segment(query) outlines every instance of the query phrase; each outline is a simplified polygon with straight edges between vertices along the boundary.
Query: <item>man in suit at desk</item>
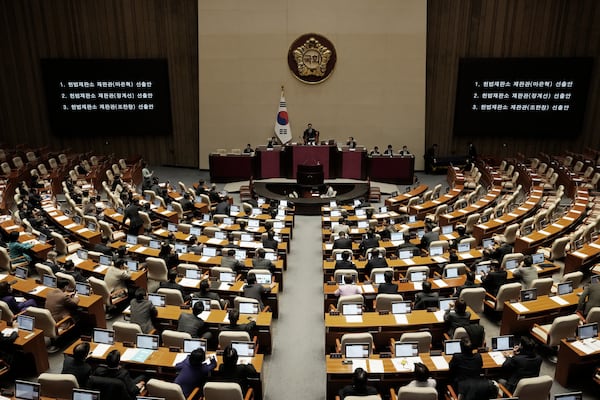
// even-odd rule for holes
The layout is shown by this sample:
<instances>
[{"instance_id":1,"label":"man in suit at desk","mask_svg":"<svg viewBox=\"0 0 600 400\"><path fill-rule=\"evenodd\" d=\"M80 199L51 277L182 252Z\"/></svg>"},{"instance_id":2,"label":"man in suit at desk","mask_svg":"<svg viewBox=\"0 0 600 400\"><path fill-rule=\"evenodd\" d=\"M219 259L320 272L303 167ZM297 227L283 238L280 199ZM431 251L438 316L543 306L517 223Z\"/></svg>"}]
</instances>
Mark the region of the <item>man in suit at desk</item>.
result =
<instances>
[{"instance_id":1,"label":"man in suit at desk","mask_svg":"<svg viewBox=\"0 0 600 400\"><path fill-rule=\"evenodd\" d=\"M271 292L271 290L275 285L275 281L266 287L261 284L257 284L255 275L250 273L247 277L247 282L243 289L243 296L245 297L252 298L258 301L260 310L264 309L264 304L262 300L262 296Z\"/></svg>"},{"instance_id":2,"label":"man in suit at desk","mask_svg":"<svg viewBox=\"0 0 600 400\"><path fill-rule=\"evenodd\" d=\"M311 123L308 123L307 127L303 133L303 140L305 145L315 145L317 140L318 135L318 131L313 128Z\"/></svg>"},{"instance_id":3,"label":"man in suit at desk","mask_svg":"<svg viewBox=\"0 0 600 400\"><path fill-rule=\"evenodd\" d=\"M411 251L414 257L415 256L419 256L420 254L420 250L417 246L410 242L410 235L406 232L403 236L404 240L404 243L399 245L398 247L398 251Z\"/></svg>"},{"instance_id":4,"label":"man in suit at desk","mask_svg":"<svg viewBox=\"0 0 600 400\"><path fill-rule=\"evenodd\" d=\"M379 249L375 248L370 253L370 258L366 264L364 272L367 277L370 277L373 268L384 268L389 267L385 257L385 253Z\"/></svg>"},{"instance_id":5,"label":"man in suit at desk","mask_svg":"<svg viewBox=\"0 0 600 400\"><path fill-rule=\"evenodd\" d=\"M437 307L439 300L439 293L432 291L431 282L425 280L422 284L422 291L417 293L415 296L414 310L421 310L425 309L429 307Z\"/></svg>"},{"instance_id":6,"label":"man in suit at desk","mask_svg":"<svg viewBox=\"0 0 600 400\"><path fill-rule=\"evenodd\" d=\"M356 269L356 265L350 260L351 256L351 251L343 251L341 255L342 260L337 260L334 269L338 270L339 269Z\"/></svg>"},{"instance_id":7,"label":"man in suit at desk","mask_svg":"<svg viewBox=\"0 0 600 400\"><path fill-rule=\"evenodd\" d=\"M273 230L269 230L267 233L266 237L262 240L262 244L263 248L268 248L277 251L278 245L278 241L274 239L274 234Z\"/></svg>"},{"instance_id":8,"label":"man in suit at desk","mask_svg":"<svg viewBox=\"0 0 600 400\"><path fill-rule=\"evenodd\" d=\"M403 145L402 149L399 151L399 155L403 156L407 156L411 155L411 154L408 149L406 145Z\"/></svg>"},{"instance_id":9,"label":"man in suit at desk","mask_svg":"<svg viewBox=\"0 0 600 400\"><path fill-rule=\"evenodd\" d=\"M229 216L230 212L230 205L225 196L221 196L218 203L215 208L215 214L223 214Z\"/></svg>"},{"instance_id":10,"label":"man in suit at desk","mask_svg":"<svg viewBox=\"0 0 600 400\"><path fill-rule=\"evenodd\" d=\"M349 146L349 148L355 149L357 145L356 140L355 142L354 137L350 136L349 135L347 142L346 141L346 146Z\"/></svg>"},{"instance_id":11,"label":"man in suit at desk","mask_svg":"<svg viewBox=\"0 0 600 400\"><path fill-rule=\"evenodd\" d=\"M388 271L384 272L384 283L380 283L378 287L378 294L397 294L398 292L398 285L394 283L392 283L393 279L393 274L391 271Z\"/></svg>"},{"instance_id":12,"label":"man in suit at desk","mask_svg":"<svg viewBox=\"0 0 600 400\"><path fill-rule=\"evenodd\" d=\"M234 382L239 384L244 394L247 390L249 388L251 379L258 377L258 373L252 364L239 364L237 351L230 344L224 349L223 356L223 362L220 366L217 373L215 375L215 381L221 381Z\"/></svg>"},{"instance_id":13,"label":"man in suit at desk","mask_svg":"<svg viewBox=\"0 0 600 400\"><path fill-rule=\"evenodd\" d=\"M138 394L142 391L145 385L145 377L142 375L134 379L131 376L128 370L120 366L120 358L121 356L119 350L111 350L106 357L106 364L97 367L93 374L95 376L119 379L123 382L131 399L135 399Z\"/></svg>"},{"instance_id":14,"label":"man in suit at desk","mask_svg":"<svg viewBox=\"0 0 600 400\"><path fill-rule=\"evenodd\" d=\"M494 296L496 296L499 289L507 280L507 272L501 269L501 265L495 260L493 260L490 265L491 269L489 273L483 274L482 283L487 292Z\"/></svg>"},{"instance_id":15,"label":"man in suit at desk","mask_svg":"<svg viewBox=\"0 0 600 400\"><path fill-rule=\"evenodd\" d=\"M265 258L266 252L262 247L256 250L255 256L252 260L252 264L253 268L260 269L268 269L271 273L271 274L275 273L276 268L274 264L269 260Z\"/></svg>"},{"instance_id":16,"label":"man in suit at desk","mask_svg":"<svg viewBox=\"0 0 600 400\"><path fill-rule=\"evenodd\" d=\"M139 213L140 209L138 200L134 199L129 206L125 209L122 224L124 226L128 219L129 221L129 228L127 233L137 236L144 223Z\"/></svg>"},{"instance_id":17,"label":"man in suit at desk","mask_svg":"<svg viewBox=\"0 0 600 400\"><path fill-rule=\"evenodd\" d=\"M431 222L426 222L424 228L425 233L421 239L420 244L420 248L425 251L428 251L431 242L439 240L439 233L433 231L433 226Z\"/></svg>"},{"instance_id":18,"label":"man in suit at desk","mask_svg":"<svg viewBox=\"0 0 600 400\"><path fill-rule=\"evenodd\" d=\"M538 272L536 268L533 264L532 255L525 255L520 265L517 269L513 271L513 277L519 279L523 286L523 289L530 289L533 281L538 278Z\"/></svg>"},{"instance_id":19,"label":"man in suit at desk","mask_svg":"<svg viewBox=\"0 0 600 400\"><path fill-rule=\"evenodd\" d=\"M253 320L245 324L237 324L240 316L239 310L233 308L228 311L229 324L221 326L220 331L245 331L249 332L253 330L256 326L256 322Z\"/></svg>"},{"instance_id":20,"label":"man in suit at desk","mask_svg":"<svg viewBox=\"0 0 600 400\"><path fill-rule=\"evenodd\" d=\"M226 254L221 257L221 263L220 267L229 268L236 272L244 271L245 265L240 261L235 258L235 249L228 249Z\"/></svg>"},{"instance_id":21,"label":"man in suit at desk","mask_svg":"<svg viewBox=\"0 0 600 400\"><path fill-rule=\"evenodd\" d=\"M59 279L57 283L57 287L47 292L45 307L51 312L53 318L57 322L67 317L74 317L74 314L77 310L77 306L80 300L78 296L76 296L75 292L70 293L66 292L69 286L69 281L65 279Z\"/></svg>"},{"instance_id":22,"label":"man in suit at desk","mask_svg":"<svg viewBox=\"0 0 600 400\"><path fill-rule=\"evenodd\" d=\"M348 385L344 387L340 390L339 395L342 400L349 396L360 396L377 395L378 393L377 388L368 385L368 377L367 373L364 369L359 367L354 370L353 377L353 381L352 385Z\"/></svg>"},{"instance_id":23,"label":"man in suit at desk","mask_svg":"<svg viewBox=\"0 0 600 400\"><path fill-rule=\"evenodd\" d=\"M352 248L352 243L353 243L351 239L347 237L346 233L342 231L342 232L339 233L339 238L334 241L332 249L347 249L351 250Z\"/></svg>"},{"instance_id":24,"label":"man in suit at desk","mask_svg":"<svg viewBox=\"0 0 600 400\"><path fill-rule=\"evenodd\" d=\"M214 337L205 324L204 320L202 320L200 316L204 310L203 301L197 301L194 305L191 313L182 312L178 320L177 331L189 333L194 338L203 338L209 341Z\"/></svg>"},{"instance_id":25,"label":"man in suit at desk","mask_svg":"<svg viewBox=\"0 0 600 400\"><path fill-rule=\"evenodd\" d=\"M577 311L583 312L583 316L587 316L591 308L600 306L600 283L592 283L583 291L579 299Z\"/></svg>"},{"instance_id":26,"label":"man in suit at desk","mask_svg":"<svg viewBox=\"0 0 600 400\"><path fill-rule=\"evenodd\" d=\"M376 236L374 231L370 228L367 232L366 236L361 242L359 246L360 253L364 256L366 256L366 251L371 248L374 248L379 246L379 241Z\"/></svg>"},{"instance_id":27,"label":"man in suit at desk","mask_svg":"<svg viewBox=\"0 0 600 400\"><path fill-rule=\"evenodd\" d=\"M542 362L542 358L535 353L535 343L528 336L522 336L521 339L520 345L515 347L513 354L509 352L503 352L506 358L502 366L502 368L509 376L507 381L500 380L500 383L503 383L510 392L514 391L520 379L525 378L535 377L539 376Z\"/></svg>"}]
</instances>

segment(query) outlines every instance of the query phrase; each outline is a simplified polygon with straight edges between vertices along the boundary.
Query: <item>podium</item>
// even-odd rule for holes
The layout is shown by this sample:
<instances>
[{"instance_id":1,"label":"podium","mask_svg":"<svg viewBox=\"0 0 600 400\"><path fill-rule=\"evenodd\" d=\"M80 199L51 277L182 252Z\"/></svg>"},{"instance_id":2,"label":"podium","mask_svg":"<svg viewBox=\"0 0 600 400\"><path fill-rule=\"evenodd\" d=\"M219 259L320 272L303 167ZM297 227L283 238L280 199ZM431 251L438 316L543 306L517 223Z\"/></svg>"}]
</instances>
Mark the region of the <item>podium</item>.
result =
<instances>
[{"instance_id":1,"label":"podium","mask_svg":"<svg viewBox=\"0 0 600 400\"><path fill-rule=\"evenodd\" d=\"M337 147L329 145L318 145L314 146L298 145L288 146L286 151L292 151L291 170L292 178L296 178L296 174L298 170L298 165L311 165L320 164L323 169L324 178L328 179L332 177L330 170L330 166L331 152L337 151Z\"/></svg>"},{"instance_id":2,"label":"podium","mask_svg":"<svg viewBox=\"0 0 600 400\"><path fill-rule=\"evenodd\" d=\"M322 185L324 181L323 165L319 164L309 165L302 164L297 166L297 171L296 175L297 179L297 183L300 185L313 186Z\"/></svg>"}]
</instances>

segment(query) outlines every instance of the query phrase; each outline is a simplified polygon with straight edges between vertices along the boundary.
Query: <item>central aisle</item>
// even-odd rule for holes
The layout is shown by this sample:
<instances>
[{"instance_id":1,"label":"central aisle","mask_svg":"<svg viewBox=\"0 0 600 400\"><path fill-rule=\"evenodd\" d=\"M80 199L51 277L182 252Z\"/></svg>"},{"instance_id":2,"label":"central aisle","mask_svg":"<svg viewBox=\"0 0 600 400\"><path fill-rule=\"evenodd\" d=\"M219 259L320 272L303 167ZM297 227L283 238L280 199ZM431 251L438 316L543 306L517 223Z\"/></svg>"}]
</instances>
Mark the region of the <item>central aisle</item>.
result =
<instances>
[{"instance_id":1,"label":"central aisle","mask_svg":"<svg viewBox=\"0 0 600 400\"><path fill-rule=\"evenodd\" d=\"M285 288L279 299L280 313L273 330L273 353L267 362L264 391L266 400L275 400L300 398L314 400L325 399L326 389L326 376L324 358L324 338L321 233L320 216L296 216L291 245L291 251L288 256L288 269L285 273Z\"/></svg>"}]
</instances>

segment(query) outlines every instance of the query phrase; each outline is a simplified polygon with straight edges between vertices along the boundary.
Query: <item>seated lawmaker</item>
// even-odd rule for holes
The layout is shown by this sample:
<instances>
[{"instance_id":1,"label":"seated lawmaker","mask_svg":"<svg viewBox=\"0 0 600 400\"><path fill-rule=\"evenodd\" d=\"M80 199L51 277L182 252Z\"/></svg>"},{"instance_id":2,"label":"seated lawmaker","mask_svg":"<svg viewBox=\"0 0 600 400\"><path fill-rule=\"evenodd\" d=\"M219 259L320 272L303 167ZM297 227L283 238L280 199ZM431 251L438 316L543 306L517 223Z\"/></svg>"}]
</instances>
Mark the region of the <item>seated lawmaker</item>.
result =
<instances>
[{"instance_id":1,"label":"seated lawmaker","mask_svg":"<svg viewBox=\"0 0 600 400\"><path fill-rule=\"evenodd\" d=\"M339 233L339 237L333 243L332 249L346 249L351 250L353 241L348 237L347 236L346 232L342 231L340 232Z\"/></svg>"},{"instance_id":2,"label":"seated lawmaker","mask_svg":"<svg viewBox=\"0 0 600 400\"><path fill-rule=\"evenodd\" d=\"M258 377L258 373L252 364L242 364L238 363L238 355L236 349L229 344L224 350L223 355L223 362L220 366L217 373L216 372L214 381L219 381L234 382L239 384L244 394L246 392L250 385L250 381Z\"/></svg>"},{"instance_id":3,"label":"seated lawmaker","mask_svg":"<svg viewBox=\"0 0 600 400\"><path fill-rule=\"evenodd\" d=\"M467 311L467 305L464 299L459 299L450 305L450 306L445 312L444 316L444 320L447 324L449 328L448 334L453 337L455 330L460 327L465 327L470 324L470 319L471 315L469 311Z\"/></svg>"},{"instance_id":4,"label":"seated lawmaker","mask_svg":"<svg viewBox=\"0 0 600 400\"><path fill-rule=\"evenodd\" d=\"M252 264L253 268L262 269L268 269L274 275L276 268L274 264L269 260L265 258L266 252L262 247L256 250L255 256L252 260Z\"/></svg>"},{"instance_id":5,"label":"seated lawmaker","mask_svg":"<svg viewBox=\"0 0 600 400\"><path fill-rule=\"evenodd\" d=\"M356 269L356 265L350 260L351 255L351 251L343 251L341 255L342 260L337 260L334 268L335 270L342 269Z\"/></svg>"},{"instance_id":6,"label":"seated lawmaker","mask_svg":"<svg viewBox=\"0 0 600 400\"><path fill-rule=\"evenodd\" d=\"M384 283L379 283L377 293L380 294L386 293L387 294L397 294L398 292L398 285L395 283L393 283L393 272L391 271L388 271L384 272Z\"/></svg>"},{"instance_id":7,"label":"seated lawmaker","mask_svg":"<svg viewBox=\"0 0 600 400\"><path fill-rule=\"evenodd\" d=\"M352 385L348 385L344 387L339 391L339 395L342 400L349 396L360 396L377 395L378 393L376 388L368 385L368 374L364 369L359 367L354 370L352 381Z\"/></svg>"},{"instance_id":8,"label":"seated lawmaker","mask_svg":"<svg viewBox=\"0 0 600 400\"><path fill-rule=\"evenodd\" d=\"M95 376L113 378L121 380L124 384L131 400L135 400L137 395L145 388L145 377L142 375L136 378L132 378L128 370L120 365L121 353L116 349L111 351L110 351L106 357L106 363L97 367L93 374Z\"/></svg>"},{"instance_id":9,"label":"seated lawmaker","mask_svg":"<svg viewBox=\"0 0 600 400\"><path fill-rule=\"evenodd\" d=\"M422 290L415 295L414 310L421 310L425 309L429 307L434 307L438 305L439 299L439 293L433 291L431 286L431 282L425 280L422 284Z\"/></svg>"},{"instance_id":10,"label":"seated lawmaker","mask_svg":"<svg viewBox=\"0 0 600 400\"><path fill-rule=\"evenodd\" d=\"M343 276L344 285L339 285L334 294L337 296L345 296L357 294L362 294L361 288L354 284L352 275L348 274Z\"/></svg>"},{"instance_id":11,"label":"seated lawmaker","mask_svg":"<svg viewBox=\"0 0 600 400\"><path fill-rule=\"evenodd\" d=\"M211 371L215 369L217 365L217 360L213 355L206 364L205 359L205 351L201 348L197 348L190 353L186 359L178 363L175 367L178 372L174 382L180 386L186 399L193 391L197 387L202 388L211 374Z\"/></svg>"},{"instance_id":12,"label":"seated lawmaker","mask_svg":"<svg viewBox=\"0 0 600 400\"><path fill-rule=\"evenodd\" d=\"M213 336L205 322L201 317L201 315L204 310L204 306L202 301L197 301L192 308L192 313L188 313L182 312L178 320L177 331L189 333L194 338L202 338L210 341Z\"/></svg>"}]
</instances>

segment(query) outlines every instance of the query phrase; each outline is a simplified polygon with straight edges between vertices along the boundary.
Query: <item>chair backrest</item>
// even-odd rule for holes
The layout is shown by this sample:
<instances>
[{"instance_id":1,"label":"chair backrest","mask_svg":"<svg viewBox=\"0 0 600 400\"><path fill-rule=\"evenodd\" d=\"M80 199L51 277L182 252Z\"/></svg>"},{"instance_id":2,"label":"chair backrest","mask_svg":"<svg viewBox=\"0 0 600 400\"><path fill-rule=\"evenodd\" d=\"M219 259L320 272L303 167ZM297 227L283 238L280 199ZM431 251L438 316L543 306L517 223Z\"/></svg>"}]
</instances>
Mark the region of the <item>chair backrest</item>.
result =
<instances>
[{"instance_id":1,"label":"chair backrest","mask_svg":"<svg viewBox=\"0 0 600 400\"><path fill-rule=\"evenodd\" d=\"M355 277L355 281L358 276L358 272L356 270L350 269L338 269L334 271L334 280L337 282L341 281L340 280L339 276L351 275Z\"/></svg>"},{"instance_id":2,"label":"chair backrest","mask_svg":"<svg viewBox=\"0 0 600 400\"><path fill-rule=\"evenodd\" d=\"M516 240L517 234L519 227L519 223L514 223L516 224L512 224L505 228L505 230L503 234L505 242L509 244L513 244Z\"/></svg>"},{"instance_id":3,"label":"chair backrest","mask_svg":"<svg viewBox=\"0 0 600 400\"><path fill-rule=\"evenodd\" d=\"M383 274L388 271L392 273L392 275L394 271L393 268L387 267L383 267L381 268L373 268L372 270L369 278L371 282L375 282L375 278L377 274Z\"/></svg>"},{"instance_id":4,"label":"chair backrest","mask_svg":"<svg viewBox=\"0 0 600 400\"><path fill-rule=\"evenodd\" d=\"M59 233L55 232L51 232L51 236L54 238L55 246L56 251L61 255L65 255L69 254L68 251L68 247L66 242L63 236Z\"/></svg>"},{"instance_id":5,"label":"chair backrest","mask_svg":"<svg viewBox=\"0 0 600 400\"><path fill-rule=\"evenodd\" d=\"M445 252L448 250L449 244L447 240L435 240L437 241L433 241L429 244L429 248L434 247L442 247L444 252Z\"/></svg>"},{"instance_id":6,"label":"chair backrest","mask_svg":"<svg viewBox=\"0 0 600 400\"><path fill-rule=\"evenodd\" d=\"M504 307L504 302L519 298L522 287L521 283L514 282L512 283L508 283L501 285L498 291L496 298L495 311L502 311Z\"/></svg>"},{"instance_id":7,"label":"chair backrest","mask_svg":"<svg viewBox=\"0 0 600 400\"><path fill-rule=\"evenodd\" d=\"M561 237L555 240L552 245L550 255L550 260L553 260L552 261L566 257L566 253L565 249L570 240L571 239L567 236L563 237Z\"/></svg>"},{"instance_id":8,"label":"chair backrest","mask_svg":"<svg viewBox=\"0 0 600 400\"><path fill-rule=\"evenodd\" d=\"M115 334L114 340L120 342L127 342L136 343L137 333L143 333L141 328L138 324L130 322L114 321L112 328L114 330Z\"/></svg>"},{"instance_id":9,"label":"chair backrest","mask_svg":"<svg viewBox=\"0 0 600 400\"><path fill-rule=\"evenodd\" d=\"M421 332L406 332L402 334L399 341L402 342L418 342L418 353L429 353L431 346L432 340L432 336L430 332L423 331Z\"/></svg>"},{"instance_id":10,"label":"chair backrest","mask_svg":"<svg viewBox=\"0 0 600 400\"><path fill-rule=\"evenodd\" d=\"M72 275L61 272L58 272L55 274L57 278L62 279L69 281L69 283L70 287L74 288L76 287L76 283L75 279Z\"/></svg>"},{"instance_id":11,"label":"chair backrest","mask_svg":"<svg viewBox=\"0 0 600 400\"><path fill-rule=\"evenodd\" d=\"M185 234L189 234L192 227L192 225L187 223L181 223L179 224L178 225L178 230L183 233ZM171 203L174 204L176 203ZM183 214L183 209L182 212ZM177 204L179 204L178 202Z\"/></svg>"},{"instance_id":12,"label":"chair backrest","mask_svg":"<svg viewBox=\"0 0 600 400\"><path fill-rule=\"evenodd\" d=\"M397 400L437 400L438 396L437 390L435 388L427 387L414 387L404 386L399 389Z\"/></svg>"},{"instance_id":13,"label":"chair backrest","mask_svg":"<svg viewBox=\"0 0 600 400\"><path fill-rule=\"evenodd\" d=\"M586 317L586 324L592 323L596 322L600 324L600 306L595 306L597 307L592 307L588 312L587 316Z\"/></svg>"},{"instance_id":14,"label":"chair backrest","mask_svg":"<svg viewBox=\"0 0 600 400\"><path fill-rule=\"evenodd\" d=\"M377 295L376 300L376 311L387 311L392 312L392 302L403 301L403 296L399 294L387 294L383 293Z\"/></svg>"},{"instance_id":15,"label":"chair backrest","mask_svg":"<svg viewBox=\"0 0 600 400\"><path fill-rule=\"evenodd\" d=\"M177 273L181 275L185 276L186 272L186 270L190 269L195 270L199 270L198 266L194 264L185 263L181 263L177 265Z\"/></svg>"},{"instance_id":16,"label":"chair backrest","mask_svg":"<svg viewBox=\"0 0 600 400\"><path fill-rule=\"evenodd\" d=\"M246 331L221 331L218 336L218 340L219 348L223 349L229 345L233 341L247 341L245 342L251 341L250 334Z\"/></svg>"},{"instance_id":17,"label":"chair backrest","mask_svg":"<svg viewBox=\"0 0 600 400\"><path fill-rule=\"evenodd\" d=\"M465 223L465 229L466 233L471 233L473 230L474 225L478 222L481 216L479 213L473 213L467 217L467 219Z\"/></svg>"},{"instance_id":18,"label":"chair backrest","mask_svg":"<svg viewBox=\"0 0 600 400\"><path fill-rule=\"evenodd\" d=\"M422 196L424 202L429 201L431 200L433 192L431 190L427 190L429 191L424 192Z\"/></svg>"},{"instance_id":19,"label":"chair backrest","mask_svg":"<svg viewBox=\"0 0 600 400\"><path fill-rule=\"evenodd\" d=\"M510 254L505 254L502 260L501 265L501 269L504 269L508 260L516 260L517 264L521 262L525 256L521 253L508 253Z\"/></svg>"},{"instance_id":20,"label":"chair backrest","mask_svg":"<svg viewBox=\"0 0 600 400\"><path fill-rule=\"evenodd\" d=\"M549 376L543 375L536 377L520 379L513 393L513 396L523 399L532 400L547 400L554 380Z\"/></svg>"},{"instance_id":21,"label":"chair backrest","mask_svg":"<svg viewBox=\"0 0 600 400\"><path fill-rule=\"evenodd\" d=\"M93 292L93 293L101 296L105 305L110 306L112 305L111 294L104 280L95 277L91 277L87 280Z\"/></svg>"},{"instance_id":22,"label":"chair backrest","mask_svg":"<svg viewBox=\"0 0 600 400\"><path fill-rule=\"evenodd\" d=\"M26 309L24 313L27 315L35 317L35 328L43 331L45 336L54 339L58 337L55 320L53 319L52 315L48 309L31 306Z\"/></svg>"},{"instance_id":23,"label":"chair backrest","mask_svg":"<svg viewBox=\"0 0 600 400\"><path fill-rule=\"evenodd\" d=\"M240 296L236 296L234 299L234 308L238 310L239 312L239 307L240 303L255 303L259 304L259 302L257 299L246 297Z\"/></svg>"},{"instance_id":24,"label":"chair backrest","mask_svg":"<svg viewBox=\"0 0 600 400\"><path fill-rule=\"evenodd\" d=\"M212 267L210 270L210 275L213 277L219 278L221 272L225 272L234 273L234 272L231 268L223 267Z\"/></svg>"},{"instance_id":25,"label":"chair backrest","mask_svg":"<svg viewBox=\"0 0 600 400\"><path fill-rule=\"evenodd\" d=\"M538 296L547 295L549 294L551 290L554 283L553 279L551 278L538 278L533 280L531 284L531 288L535 288Z\"/></svg>"},{"instance_id":26,"label":"chair backrest","mask_svg":"<svg viewBox=\"0 0 600 400\"><path fill-rule=\"evenodd\" d=\"M40 279L46 274L54 277L55 275L51 267L48 266L41 263L36 263L35 266L36 271L39 275Z\"/></svg>"},{"instance_id":27,"label":"chair backrest","mask_svg":"<svg viewBox=\"0 0 600 400\"><path fill-rule=\"evenodd\" d=\"M72 390L75 388L80 388L78 382L75 376L71 374L47 373L41 373L38 378L38 383L40 383L40 395L45 397L61 399L70 399L72 396Z\"/></svg>"},{"instance_id":28,"label":"chair backrest","mask_svg":"<svg viewBox=\"0 0 600 400\"><path fill-rule=\"evenodd\" d=\"M416 272L425 272L428 278L430 275L430 270L428 266L414 266L412 267L408 267L407 270L406 274L406 278L410 278L411 273Z\"/></svg>"},{"instance_id":29,"label":"chair backrest","mask_svg":"<svg viewBox=\"0 0 600 400\"><path fill-rule=\"evenodd\" d=\"M183 209L180 203L175 201L174 200L171 204L173 208L173 212L174 211L177 213L179 221L180 219L181 221L184 217L184 214Z\"/></svg>"},{"instance_id":30,"label":"chair backrest","mask_svg":"<svg viewBox=\"0 0 600 400\"><path fill-rule=\"evenodd\" d=\"M564 282L571 281L572 285L574 289L578 287L579 287L583 278L583 272L579 271L575 271L570 273L564 274L562 278L561 277L561 282Z\"/></svg>"},{"instance_id":31,"label":"chair backrest","mask_svg":"<svg viewBox=\"0 0 600 400\"><path fill-rule=\"evenodd\" d=\"M463 337L468 338L469 338L469 335L465 328L461 327L457 327L454 332L452 339L456 340L458 339L459 340L463 338Z\"/></svg>"},{"instance_id":32,"label":"chair backrest","mask_svg":"<svg viewBox=\"0 0 600 400\"><path fill-rule=\"evenodd\" d=\"M466 264L462 263L450 263L446 265L445 265L443 269L443 275L445 278L446 274L446 270L451 269L457 268L458 270L458 275L462 275L466 274L467 270Z\"/></svg>"},{"instance_id":33,"label":"chair backrest","mask_svg":"<svg viewBox=\"0 0 600 400\"><path fill-rule=\"evenodd\" d=\"M177 289L167 288L159 288L157 291L158 294L165 294L165 305L172 305L179 306L183 304L184 300L181 291Z\"/></svg>"},{"instance_id":34,"label":"chair backrest","mask_svg":"<svg viewBox=\"0 0 600 400\"><path fill-rule=\"evenodd\" d=\"M7 303L1 300L0 301L0 319L5 321L8 324L12 324L14 316Z\"/></svg>"},{"instance_id":35,"label":"chair backrest","mask_svg":"<svg viewBox=\"0 0 600 400\"><path fill-rule=\"evenodd\" d=\"M477 288L465 288L461 290L459 298L464 299L468 306L475 312L479 314L484 311L484 301L486 292L484 288L481 287Z\"/></svg>"},{"instance_id":36,"label":"chair backrest","mask_svg":"<svg viewBox=\"0 0 600 400\"><path fill-rule=\"evenodd\" d=\"M204 400L243 400L244 396L241 388L238 383L230 382L218 382L207 382L204 387Z\"/></svg>"},{"instance_id":37,"label":"chair backrest","mask_svg":"<svg viewBox=\"0 0 600 400\"><path fill-rule=\"evenodd\" d=\"M164 330L161 335L162 341L162 346L167 347L174 347L183 348L183 344L185 339L190 339L192 338L190 334L186 332L182 332L171 330Z\"/></svg>"},{"instance_id":38,"label":"chair backrest","mask_svg":"<svg viewBox=\"0 0 600 400\"><path fill-rule=\"evenodd\" d=\"M146 384L146 388L149 396L163 398L171 400L186 400L181 388L178 384L152 378Z\"/></svg>"},{"instance_id":39,"label":"chair backrest","mask_svg":"<svg viewBox=\"0 0 600 400\"><path fill-rule=\"evenodd\" d=\"M362 294L356 294L354 295L340 296L337 303L337 310L341 312L344 304L353 303L360 303L364 305L364 298Z\"/></svg>"},{"instance_id":40,"label":"chair backrest","mask_svg":"<svg viewBox=\"0 0 600 400\"><path fill-rule=\"evenodd\" d=\"M565 338L570 337L576 336L576 331L580 321L579 316L575 314L570 314L572 315L560 316L555 318L548 332L547 345L550 346L558 346L561 340Z\"/></svg>"},{"instance_id":41,"label":"chair backrest","mask_svg":"<svg viewBox=\"0 0 600 400\"><path fill-rule=\"evenodd\" d=\"M162 282L166 282L168 278L168 272L167 267L165 262L162 258L152 257L147 257L146 260L148 279L153 279L151 280Z\"/></svg>"},{"instance_id":42,"label":"chair backrest","mask_svg":"<svg viewBox=\"0 0 600 400\"><path fill-rule=\"evenodd\" d=\"M365 343L369 344L369 354L371 354L373 349L374 342L372 334L367 332L360 332L356 333L347 333L343 334L340 341L341 343L341 351L343 354L344 349L347 344L365 344Z\"/></svg>"},{"instance_id":43,"label":"chair backrest","mask_svg":"<svg viewBox=\"0 0 600 400\"><path fill-rule=\"evenodd\" d=\"M12 267L10 257L6 248L0 246L0 271L12 272Z\"/></svg>"}]
</instances>

